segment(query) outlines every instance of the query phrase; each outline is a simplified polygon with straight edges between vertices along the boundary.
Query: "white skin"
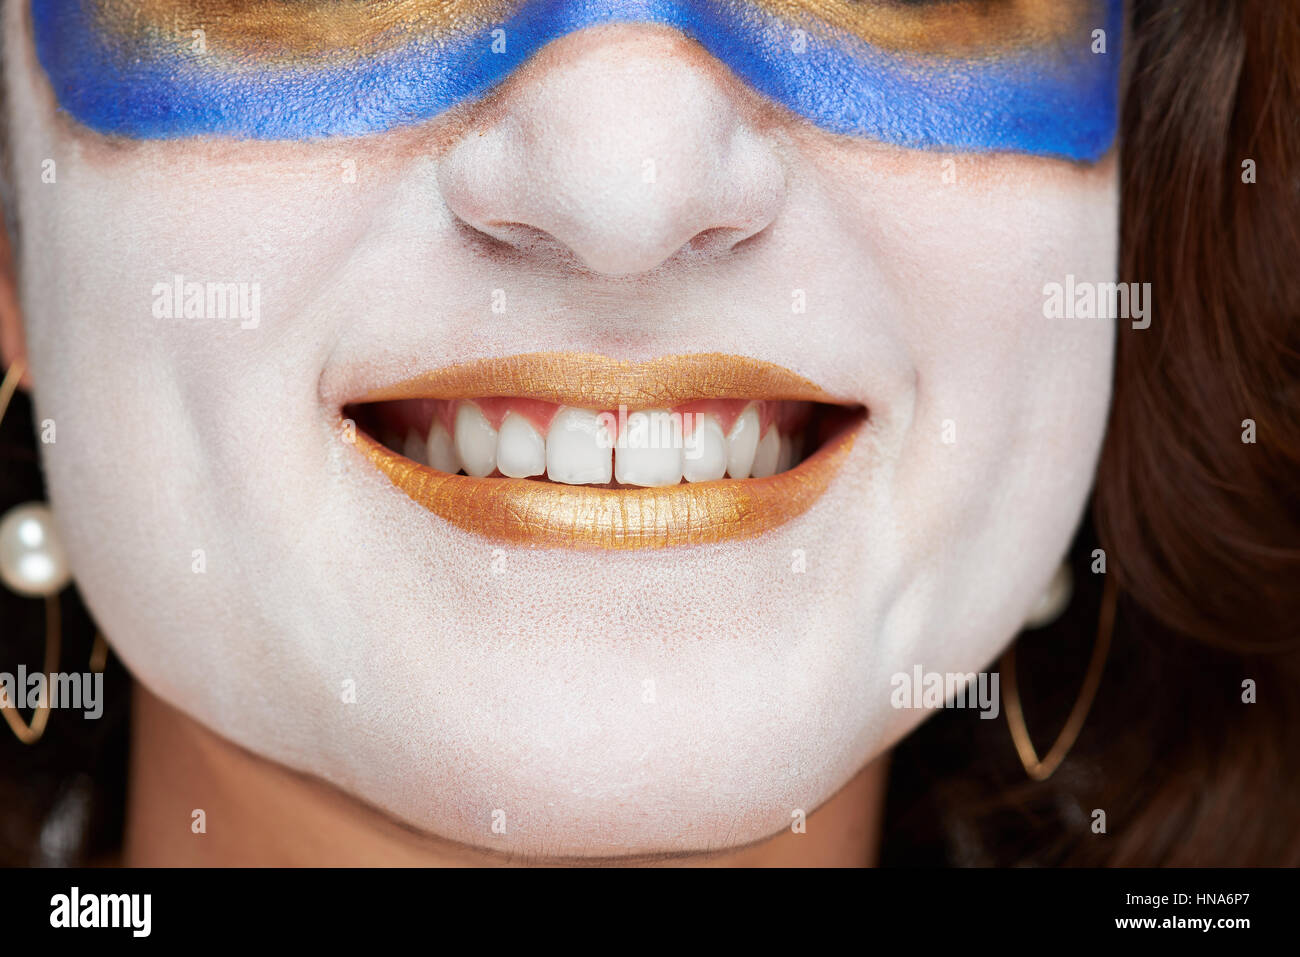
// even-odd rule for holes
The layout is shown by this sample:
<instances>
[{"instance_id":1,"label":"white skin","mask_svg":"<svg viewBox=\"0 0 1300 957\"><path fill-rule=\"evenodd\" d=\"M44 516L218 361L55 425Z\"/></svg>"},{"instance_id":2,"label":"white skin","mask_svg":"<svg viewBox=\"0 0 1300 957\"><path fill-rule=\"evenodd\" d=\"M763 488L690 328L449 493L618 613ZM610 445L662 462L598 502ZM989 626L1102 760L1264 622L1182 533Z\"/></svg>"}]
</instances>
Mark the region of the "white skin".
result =
<instances>
[{"instance_id":1,"label":"white skin","mask_svg":"<svg viewBox=\"0 0 1300 957\"><path fill-rule=\"evenodd\" d=\"M1115 324L1042 317L1044 282L1115 279L1119 196L1113 154L1094 167L1017 155L933 154L831 135L768 104L678 34L642 25L592 29L553 43L491 100L418 128L324 143L146 142L114 145L59 118L11 3L6 37L12 159L21 228L19 289L37 418L56 422L57 442L42 447L49 491L81 591L116 652L146 689L231 742L328 783L417 829L477 847L532 854L610 856L739 846L788 829L794 809L813 810L929 715L890 705L892 675L913 670L967 673L987 669L1017 632L1065 554L1088 497L1108 408ZM637 359L696 352L743 354L781 364L871 412L846 468L812 510L762 537L713 546L623 553L535 550L490 542L450 526L404 497L336 432L338 407L361 387L469 359L555 349ZM151 289L174 276L261 284L261 324L153 318ZM516 229L501 246L475 233L499 220L547 230L553 242ZM57 183L40 182L43 159L57 160ZM506 292L506 313L491 312L493 289ZM655 183L643 183L644 159L655 159ZM793 313L794 290L805 291L807 312Z\"/></svg>"}]
</instances>

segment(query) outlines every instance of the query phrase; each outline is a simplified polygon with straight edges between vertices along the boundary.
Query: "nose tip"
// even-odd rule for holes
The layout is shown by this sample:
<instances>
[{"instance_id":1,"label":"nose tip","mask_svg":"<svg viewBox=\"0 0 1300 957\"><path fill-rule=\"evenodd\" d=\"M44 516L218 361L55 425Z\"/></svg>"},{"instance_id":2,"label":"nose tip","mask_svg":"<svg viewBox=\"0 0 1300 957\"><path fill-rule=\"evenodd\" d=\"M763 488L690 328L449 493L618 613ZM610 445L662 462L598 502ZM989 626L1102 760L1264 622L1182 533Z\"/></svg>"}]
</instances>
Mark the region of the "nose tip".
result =
<instances>
[{"instance_id":1,"label":"nose tip","mask_svg":"<svg viewBox=\"0 0 1300 957\"><path fill-rule=\"evenodd\" d=\"M602 32L597 40L579 34L554 43L502 93L490 128L466 134L447 151L438 168L438 185L451 211L471 227L532 256L565 251L588 270L613 277L649 272L679 255L721 257L774 220L785 196L785 170L771 144L745 121L745 111L729 88L724 71L682 38L628 27Z\"/></svg>"}]
</instances>

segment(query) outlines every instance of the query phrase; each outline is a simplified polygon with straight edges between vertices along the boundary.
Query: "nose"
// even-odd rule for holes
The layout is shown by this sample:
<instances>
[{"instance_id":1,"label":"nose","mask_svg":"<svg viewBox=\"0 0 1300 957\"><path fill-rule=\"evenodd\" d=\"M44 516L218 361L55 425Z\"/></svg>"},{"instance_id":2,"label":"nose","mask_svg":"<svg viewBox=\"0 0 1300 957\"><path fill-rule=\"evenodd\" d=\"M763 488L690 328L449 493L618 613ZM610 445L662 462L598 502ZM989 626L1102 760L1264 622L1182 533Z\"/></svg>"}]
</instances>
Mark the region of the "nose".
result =
<instances>
[{"instance_id":1,"label":"nose","mask_svg":"<svg viewBox=\"0 0 1300 957\"><path fill-rule=\"evenodd\" d=\"M438 166L438 185L453 214L470 226L533 257L564 250L590 271L614 277L649 272L687 249L695 256L723 257L772 222L785 198L785 169L772 143L746 119L749 107L737 82L685 37L652 27L622 26L581 32L552 44L508 82L497 99L482 107L492 125L468 131L449 149Z\"/></svg>"}]
</instances>

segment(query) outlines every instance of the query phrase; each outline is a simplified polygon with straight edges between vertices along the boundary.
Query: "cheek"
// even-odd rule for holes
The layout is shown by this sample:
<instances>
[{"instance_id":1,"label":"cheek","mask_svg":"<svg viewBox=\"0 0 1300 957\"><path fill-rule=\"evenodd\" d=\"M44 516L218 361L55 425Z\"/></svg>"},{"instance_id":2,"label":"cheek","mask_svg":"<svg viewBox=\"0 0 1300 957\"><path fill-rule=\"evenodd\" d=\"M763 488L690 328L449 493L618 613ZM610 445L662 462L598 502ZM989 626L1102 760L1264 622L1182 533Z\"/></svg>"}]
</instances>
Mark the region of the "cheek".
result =
<instances>
[{"instance_id":1,"label":"cheek","mask_svg":"<svg viewBox=\"0 0 1300 957\"><path fill-rule=\"evenodd\" d=\"M885 151L819 140L805 145L834 225L822 234L840 237L873 279L859 287L862 336L886 329L908 374L877 417L880 471L872 480L866 515L872 541L859 558L868 578L890 597L879 607L862 607L861 618L881 621L878 647L889 671L923 667L964 673L986 667L1020 626L1065 553L1086 505L1108 414L1116 322L1112 319L1055 319L1044 316L1045 285L1068 281L1103 283L1116 281L1119 214L1116 156L1090 167L1017 156L982 157ZM893 716L903 725L920 717L907 713Z\"/></svg>"},{"instance_id":2,"label":"cheek","mask_svg":"<svg viewBox=\"0 0 1300 957\"><path fill-rule=\"evenodd\" d=\"M144 439L163 440L153 423L168 418L200 446L220 435L192 434L198 429L236 430L264 417L284 417L286 399L314 405L319 371L356 304L382 296L383 284L373 284L360 300L347 300L332 285L374 246L374 236L408 228L400 217L391 215L390 196L402 190L435 195L431 160L438 141L427 133L417 142L399 135L372 142L343 141L317 145L157 143L118 147L46 120L47 145L23 144L27 157L59 156L57 189L23 192L24 243L49 254L28 257L23 278L28 337L34 366L44 379L67 387L40 390L47 396L84 396L91 404L114 403L120 433L140 429ZM235 284L254 316L184 315L188 284Z\"/></svg>"},{"instance_id":3,"label":"cheek","mask_svg":"<svg viewBox=\"0 0 1300 957\"><path fill-rule=\"evenodd\" d=\"M1051 500L1068 486L1076 491L1055 508L1072 514L1087 488L1108 403L1115 322L1107 319L1057 319L1044 316L1045 287L1074 277L1081 283L1113 283L1117 266L1118 204L1113 159L1086 173L1064 164L1015 158L982 161L983 174L951 185L927 175L898 185L911 193L911 203L896 204L889 225L897 239L894 263L904 315L899 327L916 370L916 400L910 454L901 458L899 480L917 506L944 500L971 517L1003 506L1002 497L1020 491L1027 495L1017 506L1026 512L1036 504L1051 512Z\"/></svg>"}]
</instances>

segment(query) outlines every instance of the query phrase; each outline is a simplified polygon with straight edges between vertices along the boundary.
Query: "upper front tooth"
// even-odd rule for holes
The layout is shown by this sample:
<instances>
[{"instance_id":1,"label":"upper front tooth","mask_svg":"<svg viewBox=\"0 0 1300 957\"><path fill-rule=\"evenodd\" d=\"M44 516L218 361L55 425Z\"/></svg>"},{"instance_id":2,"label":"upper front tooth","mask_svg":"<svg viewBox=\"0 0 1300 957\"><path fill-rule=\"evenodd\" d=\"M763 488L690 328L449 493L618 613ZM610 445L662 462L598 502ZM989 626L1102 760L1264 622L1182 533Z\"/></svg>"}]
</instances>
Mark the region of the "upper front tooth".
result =
<instances>
[{"instance_id":1,"label":"upper front tooth","mask_svg":"<svg viewBox=\"0 0 1300 957\"><path fill-rule=\"evenodd\" d=\"M461 468L461 463L451 436L441 422L435 419L428 434L426 446L427 452L427 463L436 470L450 474L456 474Z\"/></svg>"},{"instance_id":2,"label":"upper front tooth","mask_svg":"<svg viewBox=\"0 0 1300 957\"><path fill-rule=\"evenodd\" d=\"M727 466L727 454L726 441L719 422L714 416L706 414L695 418L695 426L683 456L683 476L689 482L709 481L724 478Z\"/></svg>"},{"instance_id":3,"label":"upper front tooth","mask_svg":"<svg viewBox=\"0 0 1300 957\"><path fill-rule=\"evenodd\" d=\"M458 407L455 420L455 448L467 475L481 477L489 475L496 467L497 443L497 433L477 406L470 402L462 402Z\"/></svg>"},{"instance_id":4,"label":"upper front tooth","mask_svg":"<svg viewBox=\"0 0 1300 957\"><path fill-rule=\"evenodd\" d=\"M497 467L504 476L516 478L524 478L542 474L546 469L547 462L545 442L540 434L524 416L511 411L506 416L499 431L496 458Z\"/></svg>"},{"instance_id":5,"label":"upper front tooth","mask_svg":"<svg viewBox=\"0 0 1300 957\"><path fill-rule=\"evenodd\" d=\"M727 474L734 479L743 479L749 477L759 441L759 416L756 408L751 402L736 420L727 437Z\"/></svg>"},{"instance_id":6,"label":"upper front tooth","mask_svg":"<svg viewBox=\"0 0 1300 957\"><path fill-rule=\"evenodd\" d=\"M628 415L626 431L620 436L615 458L615 478L622 484L652 487L677 485L683 478L683 459L681 418L665 410L648 410Z\"/></svg>"},{"instance_id":7,"label":"upper front tooth","mask_svg":"<svg viewBox=\"0 0 1300 957\"><path fill-rule=\"evenodd\" d=\"M752 478L766 478L776 473L780 451L780 440L778 431L775 426L771 426L759 442L754 459L751 474Z\"/></svg>"},{"instance_id":8,"label":"upper front tooth","mask_svg":"<svg viewBox=\"0 0 1300 957\"><path fill-rule=\"evenodd\" d=\"M606 484L611 481L614 438L597 413L577 408L561 408L552 420L546 440L546 473L551 481L567 484Z\"/></svg>"},{"instance_id":9,"label":"upper front tooth","mask_svg":"<svg viewBox=\"0 0 1300 957\"><path fill-rule=\"evenodd\" d=\"M414 429L408 429L403 448L403 455L407 458L422 465L428 465L426 444Z\"/></svg>"}]
</instances>

